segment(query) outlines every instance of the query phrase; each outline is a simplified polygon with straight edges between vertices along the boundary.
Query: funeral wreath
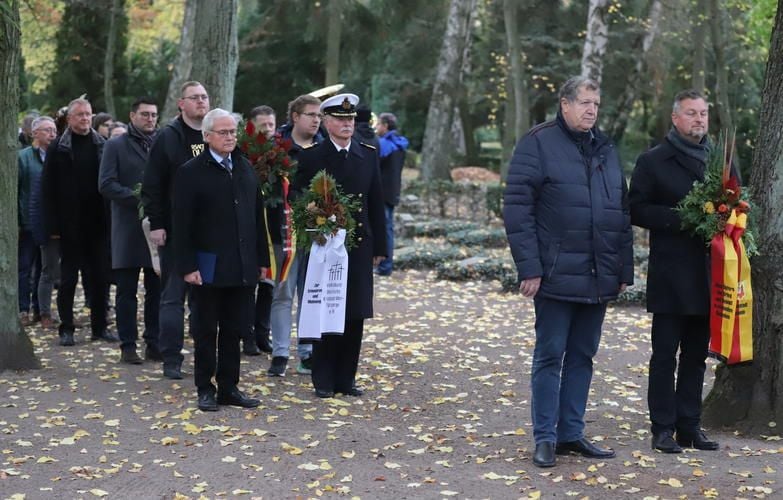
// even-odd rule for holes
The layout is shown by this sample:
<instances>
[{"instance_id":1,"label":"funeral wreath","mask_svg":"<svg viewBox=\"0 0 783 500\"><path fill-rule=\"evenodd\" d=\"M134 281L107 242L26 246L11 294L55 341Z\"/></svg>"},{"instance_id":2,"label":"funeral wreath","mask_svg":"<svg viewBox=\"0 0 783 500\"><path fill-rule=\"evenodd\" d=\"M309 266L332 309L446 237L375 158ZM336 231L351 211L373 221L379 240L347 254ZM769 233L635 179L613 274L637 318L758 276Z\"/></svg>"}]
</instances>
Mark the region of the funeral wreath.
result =
<instances>
[{"instance_id":1,"label":"funeral wreath","mask_svg":"<svg viewBox=\"0 0 783 500\"><path fill-rule=\"evenodd\" d=\"M295 174L297 164L288 156L293 144L292 139L284 139L278 133L269 138L262 132L256 129L252 122L248 121L240 130L238 140L238 145L250 161L259 180L262 193L264 197L266 206L273 207L283 203L289 181Z\"/></svg>"},{"instance_id":2,"label":"funeral wreath","mask_svg":"<svg viewBox=\"0 0 783 500\"><path fill-rule=\"evenodd\" d=\"M355 234L356 223L352 213L360 209L360 201L356 200L350 195L343 194L340 187L332 176L321 170L313 178L308 189L294 202L293 213L293 223L299 248L309 248L313 242L323 246L326 242L328 236L335 236L340 229L346 229L345 245L348 250L355 246Z\"/></svg>"}]
</instances>

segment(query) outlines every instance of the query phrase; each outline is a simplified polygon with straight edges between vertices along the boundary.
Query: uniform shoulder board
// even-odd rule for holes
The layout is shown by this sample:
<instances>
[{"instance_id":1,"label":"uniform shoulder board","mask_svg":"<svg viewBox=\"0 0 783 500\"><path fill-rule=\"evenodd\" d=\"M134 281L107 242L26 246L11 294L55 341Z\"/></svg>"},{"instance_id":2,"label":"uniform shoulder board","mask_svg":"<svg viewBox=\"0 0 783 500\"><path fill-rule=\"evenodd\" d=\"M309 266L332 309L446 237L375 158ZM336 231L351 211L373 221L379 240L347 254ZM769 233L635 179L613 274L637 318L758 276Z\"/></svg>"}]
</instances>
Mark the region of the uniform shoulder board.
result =
<instances>
[{"instance_id":1,"label":"uniform shoulder board","mask_svg":"<svg viewBox=\"0 0 783 500\"><path fill-rule=\"evenodd\" d=\"M308 149L313 147L317 144L314 143L312 143L308 145L301 146L302 149Z\"/></svg>"},{"instance_id":2,"label":"uniform shoulder board","mask_svg":"<svg viewBox=\"0 0 783 500\"><path fill-rule=\"evenodd\" d=\"M370 149L374 150L378 149L376 147L370 144L365 143L361 142L360 144Z\"/></svg>"}]
</instances>

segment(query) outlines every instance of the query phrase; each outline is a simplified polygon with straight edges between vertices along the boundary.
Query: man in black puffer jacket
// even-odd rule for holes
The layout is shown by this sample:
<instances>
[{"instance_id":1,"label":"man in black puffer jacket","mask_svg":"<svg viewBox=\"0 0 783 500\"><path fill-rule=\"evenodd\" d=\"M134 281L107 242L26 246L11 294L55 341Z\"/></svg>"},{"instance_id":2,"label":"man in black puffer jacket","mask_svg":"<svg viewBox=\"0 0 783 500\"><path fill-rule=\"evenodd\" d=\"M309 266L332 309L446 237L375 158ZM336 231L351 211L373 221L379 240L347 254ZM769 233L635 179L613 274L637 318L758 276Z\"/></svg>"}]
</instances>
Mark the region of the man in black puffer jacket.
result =
<instances>
[{"instance_id":1,"label":"man in black puffer jacket","mask_svg":"<svg viewBox=\"0 0 783 500\"><path fill-rule=\"evenodd\" d=\"M596 447L584 437L584 416L592 373L592 359L597 351L607 302L614 299L625 286L633 282L632 236L626 184L615 147L595 126L600 102L600 90L595 82L582 76L568 79L560 91L560 108L556 119L534 127L517 144L509 169L503 214L512 254L517 267L521 293L526 297L533 297L536 314L536 339L531 380L533 425L536 448L533 460L538 467L555 466L555 454L574 452L587 457L612 458L614 451Z\"/></svg>"}]
</instances>

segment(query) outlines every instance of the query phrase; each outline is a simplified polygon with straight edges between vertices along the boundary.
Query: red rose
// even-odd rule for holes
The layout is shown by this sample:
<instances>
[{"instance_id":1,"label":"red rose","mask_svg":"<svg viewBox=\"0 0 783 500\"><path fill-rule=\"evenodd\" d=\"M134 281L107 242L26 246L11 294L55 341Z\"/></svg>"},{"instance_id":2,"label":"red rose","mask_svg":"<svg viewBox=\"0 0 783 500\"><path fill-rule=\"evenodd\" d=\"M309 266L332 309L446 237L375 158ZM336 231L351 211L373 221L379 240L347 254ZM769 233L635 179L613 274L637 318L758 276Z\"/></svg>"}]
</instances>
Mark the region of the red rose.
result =
<instances>
[{"instance_id":1,"label":"red rose","mask_svg":"<svg viewBox=\"0 0 783 500\"><path fill-rule=\"evenodd\" d=\"M265 134L260 133L256 136L256 140L257 144L262 145L266 143L267 141Z\"/></svg>"},{"instance_id":2,"label":"red rose","mask_svg":"<svg viewBox=\"0 0 783 500\"><path fill-rule=\"evenodd\" d=\"M287 156L282 159L282 164L284 168L288 169L290 166L290 160Z\"/></svg>"},{"instance_id":3,"label":"red rose","mask_svg":"<svg viewBox=\"0 0 783 500\"><path fill-rule=\"evenodd\" d=\"M293 141L290 139L282 139L281 144L282 148L287 152L291 149L293 145Z\"/></svg>"},{"instance_id":4,"label":"red rose","mask_svg":"<svg viewBox=\"0 0 783 500\"><path fill-rule=\"evenodd\" d=\"M255 132L255 128L253 123L252 121L248 121L245 128L246 133L250 136L253 136Z\"/></svg>"},{"instance_id":5,"label":"red rose","mask_svg":"<svg viewBox=\"0 0 783 500\"><path fill-rule=\"evenodd\" d=\"M718 212L722 213L726 213L728 210L728 208L726 204L720 204L718 207Z\"/></svg>"}]
</instances>

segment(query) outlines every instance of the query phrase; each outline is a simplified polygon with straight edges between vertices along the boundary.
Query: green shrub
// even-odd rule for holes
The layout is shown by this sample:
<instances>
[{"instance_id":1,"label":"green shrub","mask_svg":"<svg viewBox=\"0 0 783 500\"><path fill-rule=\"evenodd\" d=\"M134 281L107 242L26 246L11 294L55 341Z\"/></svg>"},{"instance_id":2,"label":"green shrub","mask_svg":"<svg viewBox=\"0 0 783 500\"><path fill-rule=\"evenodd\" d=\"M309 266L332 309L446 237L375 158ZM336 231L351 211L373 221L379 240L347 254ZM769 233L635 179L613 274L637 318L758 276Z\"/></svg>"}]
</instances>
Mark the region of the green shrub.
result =
<instances>
[{"instance_id":1,"label":"green shrub","mask_svg":"<svg viewBox=\"0 0 783 500\"><path fill-rule=\"evenodd\" d=\"M504 228L482 228L480 229L475 229L461 230L448 233L446 236L448 242L459 245L476 246L486 248L503 248L508 246L508 242Z\"/></svg>"}]
</instances>

